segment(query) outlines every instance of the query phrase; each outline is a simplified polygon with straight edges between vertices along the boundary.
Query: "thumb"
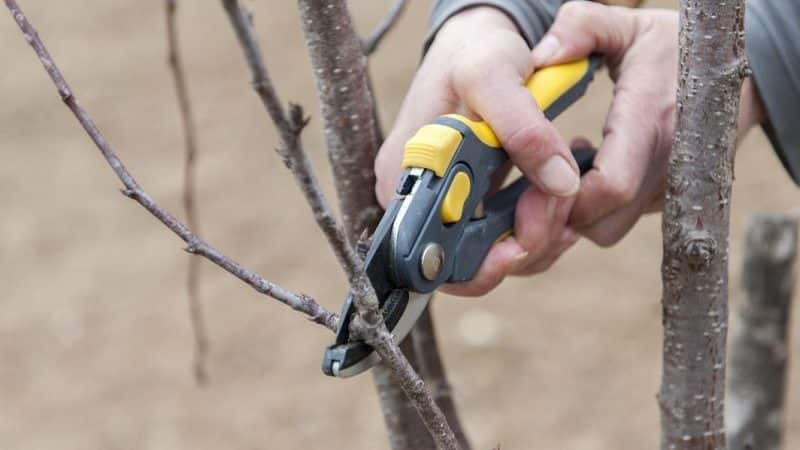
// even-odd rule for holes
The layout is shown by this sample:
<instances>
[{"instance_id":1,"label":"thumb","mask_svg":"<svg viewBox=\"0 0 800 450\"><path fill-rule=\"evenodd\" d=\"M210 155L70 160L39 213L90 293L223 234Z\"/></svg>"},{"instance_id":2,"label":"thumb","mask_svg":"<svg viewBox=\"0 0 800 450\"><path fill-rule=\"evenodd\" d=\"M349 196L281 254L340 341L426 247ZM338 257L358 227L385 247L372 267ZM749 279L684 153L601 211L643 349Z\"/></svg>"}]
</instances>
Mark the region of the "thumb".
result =
<instances>
[{"instance_id":1,"label":"thumb","mask_svg":"<svg viewBox=\"0 0 800 450\"><path fill-rule=\"evenodd\" d=\"M631 44L636 33L635 12L628 8L607 6L591 2L576 1L564 4L559 10L554 23L550 29L533 50L532 57L535 67L540 67L572 61L586 56L592 52L602 53L608 60L613 61L621 57Z\"/></svg>"}]
</instances>

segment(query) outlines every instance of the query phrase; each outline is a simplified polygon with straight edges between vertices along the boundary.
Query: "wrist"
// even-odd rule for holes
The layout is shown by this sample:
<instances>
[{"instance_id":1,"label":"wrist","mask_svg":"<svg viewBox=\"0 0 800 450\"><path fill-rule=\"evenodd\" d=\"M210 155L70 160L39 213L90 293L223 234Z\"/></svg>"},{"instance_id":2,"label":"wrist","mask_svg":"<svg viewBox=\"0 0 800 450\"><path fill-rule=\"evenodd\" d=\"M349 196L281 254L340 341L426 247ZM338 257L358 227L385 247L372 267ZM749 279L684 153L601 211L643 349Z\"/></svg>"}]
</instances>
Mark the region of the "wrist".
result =
<instances>
[{"instance_id":1,"label":"wrist","mask_svg":"<svg viewBox=\"0 0 800 450\"><path fill-rule=\"evenodd\" d=\"M494 29L508 29L518 33L516 25L510 17L500 9L492 6L474 6L463 10L449 17L442 25L436 35L434 42L438 40L444 40L451 36L456 36L458 40L463 40L465 34L475 36L477 30L483 31Z\"/></svg>"}]
</instances>

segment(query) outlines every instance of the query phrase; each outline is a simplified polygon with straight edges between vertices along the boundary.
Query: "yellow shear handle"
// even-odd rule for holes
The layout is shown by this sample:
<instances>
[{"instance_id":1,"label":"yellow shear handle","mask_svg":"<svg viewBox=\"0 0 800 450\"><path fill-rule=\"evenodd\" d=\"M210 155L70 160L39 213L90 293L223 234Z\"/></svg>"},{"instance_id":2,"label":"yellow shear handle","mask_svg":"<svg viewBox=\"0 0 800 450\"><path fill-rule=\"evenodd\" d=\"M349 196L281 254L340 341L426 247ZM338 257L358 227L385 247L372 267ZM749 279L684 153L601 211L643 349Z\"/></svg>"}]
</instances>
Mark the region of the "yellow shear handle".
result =
<instances>
[{"instance_id":1,"label":"yellow shear handle","mask_svg":"<svg viewBox=\"0 0 800 450\"><path fill-rule=\"evenodd\" d=\"M546 114L551 107L558 105L560 99L565 99L567 94L577 89L586 87L581 85L590 83L592 70L588 57L577 61L547 67L537 71L533 74L526 84L527 90L531 93L540 109ZM486 122L471 120L461 115L455 114L445 115L461 122L470 128L473 132L485 145L496 148L502 147L493 131Z\"/></svg>"},{"instance_id":2,"label":"yellow shear handle","mask_svg":"<svg viewBox=\"0 0 800 450\"><path fill-rule=\"evenodd\" d=\"M594 69L599 65L600 55L593 55L587 58L568 63L552 66L536 71L526 83L526 87L547 117L551 120L580 97L592 79ZM406 143L402 164L402 168L417 167L431 170L439 177L443 177L462 140L461 134L454 128L439 124L428 124L419 129L415 135ZM458 121L469 127L477 138L485 145L492 148L500 148L501 144L493 131L486 122L471 120L461 115L453 114L444 116Z\"/></svg>"}]
</instances>

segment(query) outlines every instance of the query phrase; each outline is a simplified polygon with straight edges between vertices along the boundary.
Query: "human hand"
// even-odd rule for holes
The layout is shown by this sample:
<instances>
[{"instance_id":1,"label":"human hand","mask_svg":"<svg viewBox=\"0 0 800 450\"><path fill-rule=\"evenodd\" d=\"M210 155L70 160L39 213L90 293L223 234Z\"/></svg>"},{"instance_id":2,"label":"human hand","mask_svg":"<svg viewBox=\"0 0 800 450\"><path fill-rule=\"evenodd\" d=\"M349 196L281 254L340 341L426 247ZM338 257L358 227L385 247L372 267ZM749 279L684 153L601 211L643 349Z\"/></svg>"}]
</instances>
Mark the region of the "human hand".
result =
<instances>
[{"instance_id":1,"label":"human hand","mask_svg":"<svg viewBox=\"0 0 800 450\"><path fill-rule=\"evenodd\" d=\"M621 239L644 213L661 210L666 182L668 160L674 130L678 56L678 16L676 12L664 10L636 10L619 7L610 7L588 2L570 2L563 6L550 30L533 51L533 58L537 68L581 58L592 52L602 53L615 85L613 101L603 130L603 139L596 156L593 169L582 179L581 188L571 213L569 225L600 245L609 246ZM747 80L743 86L738 131L741 138L751 127L763 121L764 112L751 81Z\"/></svg>"},{"instance_id":2,"label":"human hand","mask_svg":"<svg viewBox=\"0 0 800 450\"><path fill-rule=\"evenodd\" d=\"M580 184L577 167L566 144L552 125L545 118L524 86L534 69L530 50L513 23L503 12L491 7L476 7L460 13L448 20L439 31L414 79L394 126L376 159L377 197L385 207L392 197L401 173L401 162L404 144L418 128L441 115L455 112L488 121L513 162L534 185L520 197L516 213L514 235L492 247L476 277L470 282L445 286L443 290L460 295L481 295L492 289L510 272L527 273L543 270L551 264L563 250L577 241L577 234L565 226L574 197ZM475 40L476 30L480 30L480 39Z\"/></svg>"}]
</instances>

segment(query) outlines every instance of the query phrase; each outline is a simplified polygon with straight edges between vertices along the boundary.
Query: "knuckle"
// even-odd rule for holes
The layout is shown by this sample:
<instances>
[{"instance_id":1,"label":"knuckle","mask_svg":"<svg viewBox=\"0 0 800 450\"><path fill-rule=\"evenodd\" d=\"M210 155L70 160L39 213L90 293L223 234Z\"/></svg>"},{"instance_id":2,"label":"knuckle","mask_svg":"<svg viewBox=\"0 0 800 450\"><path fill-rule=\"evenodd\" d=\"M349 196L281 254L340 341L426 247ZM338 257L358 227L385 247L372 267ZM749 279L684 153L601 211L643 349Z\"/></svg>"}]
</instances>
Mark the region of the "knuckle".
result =
<instances>
[{"instance_id":1,"label":"knuckle","mask_svg":"<svg viewBox=\"0 0 800 450\"><path fill-rule=\"evenodd\" d=\"M528 252L528 263L525 265L529 265L538 260L547 252L550 241L547 238L547 234L543 232L539 232L535 233L530 233L525 236L520 236L518 242L523 249Z\"/></svg>"},{"instance_id":2,"label":"knuckle","mask_svg":"<svg viewBox=\"0 0 800 450\"><path fill-rule=\"evenodd\" d=\"M534 268L533 273L539 273L549 271L552 267L555 264L556 260L555 258L547 260L540 265Z\"/></svg>"},{"instance_id":3,"label":"knuckle","mask_svg":"<svg viewBox=\"0 0 800 450\"><path fill-rule=\"evenodd\" d=\"M551 148L555 148L555 145L550 145L552 138L550 129L546 123L537 121L536 123L531 123L521 127L511 132L506 140L505 144L506 150L512 153L524 153L535 160L541 159L544 155L542 155L544 149Z\"/></svg>"},{"instance_id":4,"label":"knuckle","mask_svg":"<svg viewBox=\"0 0 800 450\"><path fill-rule=\"evenodd\" d=\"M460 58L460 60L453 65L452 80L454 87L460 92L469 91L472 87L480 85L489 75L489 65L482 62L477 58Z\"/></svg>"},{"instance_id":5,"label":"knuckle","mask_svg":"<svg viewBox=\"0 0 800 450\"><path fill-rule=\"evenodd\" d=\"M607 177L602 186L601 194L606 203L615 208L626 206L633 202L637 193L636 184L630 178L624 177Z\"/></svg>"},{"instance_id":6,"label":"knuckle","mask_svg":"<svg viewBox=\"0 0 800 450\"><path fill-rule=\"evenodd\" d=\"M585 23L590 17L590 9L586 3L582 2L568 2L560 7L558 14L557 21L560 19L562 22L566 22L571 25L575 25Z\"/></svg>"},{"instance_id":7,"label":"knuckle","mask_svg":"<svg viewBox=\"0 0 800 450\"><path fill-rule=\"evenodd\" d=\"M499 73L514 67L519 64L520 56L528 55L528 49L526 43L518 34L504 29L488 32L477 45L462 46L453 56L450 65L452 84L462 92L466 89L485 83Z\"/></svg>"},{"instance_id":8,"label":"knuckle","mask_svg":"<svg viewBox=\"0 0 800 450\"><path fill-rule=\"evenodd\" d=\"M598 226L586 231L583 235L600 247L607 248L611 247L618 243L622 238L623 234L616 230L606 227Z\"/></svg>"},{"instance_id":9,"label":"knuckle","mask_svg":"<svg viewBox=\"0 0 800 450\"><path fill-rule=\"evenodd\" d=\"M452 66L452 78L454 86L466 88L480 84L490 77L491 73L497 65L497 53L492 45L481 45L468 48L464 48L460 54L456 56Z\"/></svg>"}]
</instances>

